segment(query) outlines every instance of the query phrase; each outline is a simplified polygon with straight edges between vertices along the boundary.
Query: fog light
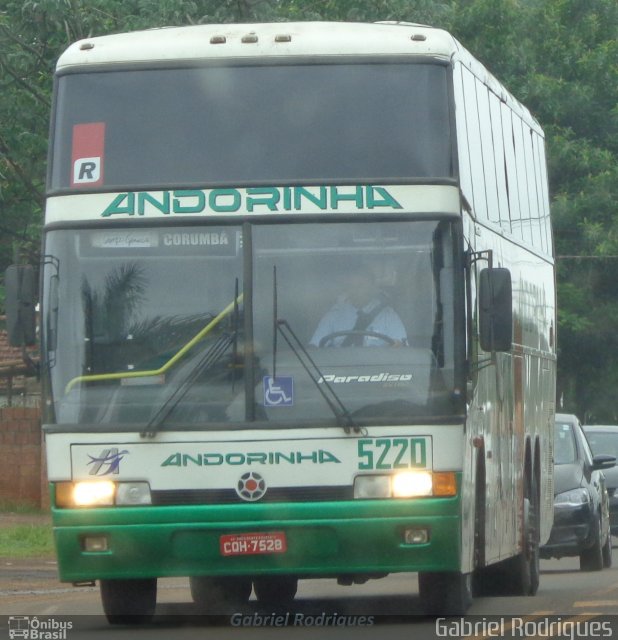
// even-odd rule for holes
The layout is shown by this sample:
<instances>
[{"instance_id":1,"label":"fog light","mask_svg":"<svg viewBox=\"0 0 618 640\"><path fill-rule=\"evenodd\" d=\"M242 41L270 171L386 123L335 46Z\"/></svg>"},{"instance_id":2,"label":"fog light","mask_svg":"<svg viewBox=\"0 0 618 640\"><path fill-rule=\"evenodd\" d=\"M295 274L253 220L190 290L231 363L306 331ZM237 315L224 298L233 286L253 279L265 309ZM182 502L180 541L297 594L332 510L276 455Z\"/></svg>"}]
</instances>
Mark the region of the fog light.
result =
<instances>
[{"instance_id":1,"label":"fog light","mask_svg":"<svg viewBox=\"0 0 618 640\"><path fill-rule=\"evenodd\" d=\"M426 544L429 540L429 530L422 528L406 528L404 531L404 542L407 544Z\"/></svg>"},{"instance_id":2,"label":"fog light","mask_svg":"<svg viewBox=\"0 0 618 640\"><path fill-rule=\"evenodd\" d=\"M432 495L432 476L430 472L426 471L415 471L413 472L405 472L397 473L393 478L393 497L397 498L401 498L421 496L428 496Z\"/></svg>"},{"instance_id":3,"label":"fog light","mask_svg":"<svg viewBox=\"0 0 618 640\"><path fill-rule=\"evenodd\" d=\"M355 478L354 485L354 499L369 499L386 498L390 497L391 488L390 477L386 475L360 475Z\"/></svg>"},{"instance_id":4,"label":"fog light","mask_svg":"<svg viewBox=\"0 0 618 640\"><path fill-rule=\"evenodd\" d=\"M90 552L104 552L108 550L108 541L107 536L88 536L83 539L83 547L85 551Z\"/></svg>"}]
</instances>

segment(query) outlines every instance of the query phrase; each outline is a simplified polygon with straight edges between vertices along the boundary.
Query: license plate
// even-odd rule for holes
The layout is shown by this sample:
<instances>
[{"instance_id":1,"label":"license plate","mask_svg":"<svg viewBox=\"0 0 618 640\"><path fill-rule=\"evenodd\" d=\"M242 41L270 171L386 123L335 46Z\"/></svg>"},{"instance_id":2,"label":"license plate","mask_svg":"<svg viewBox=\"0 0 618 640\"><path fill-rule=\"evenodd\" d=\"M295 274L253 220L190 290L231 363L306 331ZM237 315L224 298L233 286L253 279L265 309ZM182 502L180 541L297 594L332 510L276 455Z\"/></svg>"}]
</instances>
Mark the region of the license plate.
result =
<instances>
[{"instance_id":1,"label":"license plate","mask_svg":"<svg viewBox=\"0 0 618 640\"><path fill-rule=\"evenodd\" d=\"M286 537L284 532L269 532L267 533L254 533L232 534L222 535L220 538L220 552L222 556L256 555L285 553L287 550L287 544Z\"/></svg>"}]
</instances>

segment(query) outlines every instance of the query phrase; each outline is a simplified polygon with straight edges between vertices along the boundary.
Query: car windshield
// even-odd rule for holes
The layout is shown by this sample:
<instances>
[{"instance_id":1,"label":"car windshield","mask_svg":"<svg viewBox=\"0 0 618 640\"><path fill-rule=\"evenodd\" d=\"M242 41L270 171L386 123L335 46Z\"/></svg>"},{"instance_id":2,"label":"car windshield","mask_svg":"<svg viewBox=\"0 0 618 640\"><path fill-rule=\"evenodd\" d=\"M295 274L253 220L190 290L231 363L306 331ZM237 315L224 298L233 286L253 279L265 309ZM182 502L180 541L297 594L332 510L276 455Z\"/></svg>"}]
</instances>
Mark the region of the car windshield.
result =
<instances>
[{"instance_id":1,"label":"car windshield","mask_svg":"<svg viewBox=\"0 0 618 640\"><path fill-rule=\"evenodd\" d=\"M589 443L594 455L600 455L604 454L614 456L618 458L618 427L616 427L616 432L604 431L595 431L590 429L586 429L586 435Z\"/></svg>"},{"instance_id":2,"label":"car windshield","mask_svg":"<svg viewBox=\"0 0 618 640\"><path fill-rule=\"evenodd\" d=\"M43 329L56 420L61 423L153 426L166 428L266 422L292 426L307 423L338 424L366 420L376 424L461 413L462 341L455 340L457 264L454 224L434 221L383 222L375 223L293 223L173 228L52 230L47 237Z\"/></svg>"},{"instance_id":3,"label":"car windshield","mask_svg":"<svg viewBox=\"0 0 618 640\"><path fill-rule=\"evenodd\" d=\"M572 463L576 461L577 457L577 450L573 425L569 423L564 423L556 422L554 434L554 464L559 465Z\"/></svg>"}]
</instances>

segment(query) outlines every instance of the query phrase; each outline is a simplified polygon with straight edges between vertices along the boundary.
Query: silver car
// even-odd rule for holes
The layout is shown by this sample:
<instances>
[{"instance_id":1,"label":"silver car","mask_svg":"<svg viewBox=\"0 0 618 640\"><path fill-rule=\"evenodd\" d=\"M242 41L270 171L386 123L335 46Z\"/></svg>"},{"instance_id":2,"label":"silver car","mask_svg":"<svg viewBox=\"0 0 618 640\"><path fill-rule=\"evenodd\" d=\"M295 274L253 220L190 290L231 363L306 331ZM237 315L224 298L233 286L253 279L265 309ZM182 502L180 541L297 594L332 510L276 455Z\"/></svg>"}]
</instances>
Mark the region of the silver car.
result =
<instances>
[{"instance_id":1,"label":"silver car","mask_svg":"<svg viewBox=\"0 0 618 640\"><path fill-rule=\"evenodd\" d=\"M588 425L583 427L589 443L594 455L606 454L618 457L618 426L614 425ZM603 470L609 500L610 525L612 535L618 536L618 467Z\"/></svg>"},{"instance_id":2,"label":"silver car","mask_svg":"<svg viewBox=\"0 0 618 640\"><path fill-rule=\"evenodd\" d=\"M579 556L581 570L596 571L612 565L612 548L609 518L609 500L605 485L604 472L615 465L616 457L605 454L593 455L577 416L568 414L556 414L554 438L554 521L549 540L539 551L542 558L561 558L567 556Z\"/></svg>"}]
</instances>

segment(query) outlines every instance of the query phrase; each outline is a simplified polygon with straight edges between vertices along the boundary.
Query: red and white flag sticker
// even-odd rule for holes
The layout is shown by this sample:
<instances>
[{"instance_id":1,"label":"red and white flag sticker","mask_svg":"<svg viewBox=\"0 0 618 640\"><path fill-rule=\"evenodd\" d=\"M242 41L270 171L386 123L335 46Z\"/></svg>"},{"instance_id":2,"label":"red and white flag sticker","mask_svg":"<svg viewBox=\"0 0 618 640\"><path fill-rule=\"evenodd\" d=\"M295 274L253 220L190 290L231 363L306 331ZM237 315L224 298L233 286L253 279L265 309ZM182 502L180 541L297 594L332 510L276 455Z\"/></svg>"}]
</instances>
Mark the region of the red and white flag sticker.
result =
<instances>
[{"instance_id":1,"label":"red and white flag sticker","mask_svg":"<svg viewBox=\"0 0 618 640\"><path fill-rule=\"evenodd\" d=\"M104 176L105 126L104 122L76 124L73 128L72 151L72 163L71 186L77 187L84 186L99 186L103 184Z\"/></svg>"}]
</instances>

